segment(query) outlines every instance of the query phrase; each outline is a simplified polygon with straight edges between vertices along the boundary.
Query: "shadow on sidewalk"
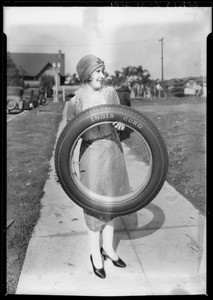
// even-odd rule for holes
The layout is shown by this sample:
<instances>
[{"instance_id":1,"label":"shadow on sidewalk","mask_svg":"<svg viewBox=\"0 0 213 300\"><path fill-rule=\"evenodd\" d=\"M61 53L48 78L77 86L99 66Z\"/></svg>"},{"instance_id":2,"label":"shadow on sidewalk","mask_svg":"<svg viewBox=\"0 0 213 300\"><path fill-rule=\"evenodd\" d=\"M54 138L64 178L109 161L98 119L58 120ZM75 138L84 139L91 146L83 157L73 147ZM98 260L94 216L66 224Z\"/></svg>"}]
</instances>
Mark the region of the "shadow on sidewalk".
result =
<instances>
[{"instance_id":1,"label":"shadow on sidewalk","mask_svg":"<svg viewBox=\"0 0 213 300\"><path fill-rule=\"evenodd\" d=\"M147 236L152 234L161 228L165 221L165 215L162 209L158 206L150 202L146 207L134 213L120 217L120 218L115 219L115 233L114 246L116 250L120 241L130 239L129 232L134 232L134 235L131 235L131 239L140 239ZM123 229L126 230L127 234L123 234ZM123 227L121 230L121 226L120 222L122 222Z\"/></svg>"}]
</instances>

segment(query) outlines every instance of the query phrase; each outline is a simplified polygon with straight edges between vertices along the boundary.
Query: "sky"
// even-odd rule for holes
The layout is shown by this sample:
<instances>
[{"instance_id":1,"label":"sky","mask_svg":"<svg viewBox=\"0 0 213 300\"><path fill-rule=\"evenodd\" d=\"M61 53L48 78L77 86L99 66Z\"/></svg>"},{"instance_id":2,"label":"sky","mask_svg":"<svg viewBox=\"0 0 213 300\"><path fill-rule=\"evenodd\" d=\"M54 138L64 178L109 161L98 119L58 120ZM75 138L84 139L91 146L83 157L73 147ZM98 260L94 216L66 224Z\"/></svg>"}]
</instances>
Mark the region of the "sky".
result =
<instances>
[{"instance_id":1,"label":"sky","mask_svg":"<svg viewBox=\"0 0 213 300\"><path fill-rule=\"evenodd\" d=\"M212 31L212 7L207 7L4 7L3 16L3 31L7 37L7 52L36 53L57 53L60 49L65 55L65 74L71 74L76 73L76 64L84 55L93 54L105 61L106 71L113 76L116 69L121 71L123 67L132 66L140 66L149 71L152 79L161 79L162 69L162 56L163 58L163 69L164 79L179 78L206 75L206 38ZM159 40L163 38L163 43Z\"/></svg>"}]
</instances>

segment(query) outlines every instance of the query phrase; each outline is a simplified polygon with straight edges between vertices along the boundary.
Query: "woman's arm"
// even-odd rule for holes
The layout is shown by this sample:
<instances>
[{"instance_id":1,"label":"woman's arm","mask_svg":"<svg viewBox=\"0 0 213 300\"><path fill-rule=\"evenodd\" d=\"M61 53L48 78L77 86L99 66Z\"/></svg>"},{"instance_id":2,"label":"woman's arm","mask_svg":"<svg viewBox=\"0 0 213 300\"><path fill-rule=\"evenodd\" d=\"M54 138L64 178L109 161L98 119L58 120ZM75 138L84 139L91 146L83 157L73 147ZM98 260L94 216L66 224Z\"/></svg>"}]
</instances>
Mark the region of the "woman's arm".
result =
<instances>
[{"instance_id":1,"label":"woman's arm","mask_svg":"<svg viewBox=\"0 0 213 300\"><path fill-rule=\"evenodd\" d=\"M76 108L75 104L76 100L76 96L72 97L74 98L71 98L68 104L67 111L66 119L66 123L67 123L73 119L76 115Z\"/></svg>"}]
</instances>

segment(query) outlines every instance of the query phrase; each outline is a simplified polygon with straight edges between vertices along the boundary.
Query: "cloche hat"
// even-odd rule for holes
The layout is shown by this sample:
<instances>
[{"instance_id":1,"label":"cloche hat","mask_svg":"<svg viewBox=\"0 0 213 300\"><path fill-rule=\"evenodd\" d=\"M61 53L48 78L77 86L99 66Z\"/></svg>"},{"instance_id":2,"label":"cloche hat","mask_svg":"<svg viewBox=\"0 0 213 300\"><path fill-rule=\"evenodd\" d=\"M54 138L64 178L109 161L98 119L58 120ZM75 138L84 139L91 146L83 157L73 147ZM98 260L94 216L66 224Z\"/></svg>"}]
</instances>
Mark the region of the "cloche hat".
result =
<instances>
[{"instance_id":1,"label":"cloche hat","mask_svg":"<svg viewBox=\"0 0 213 300\"><path fill-rule=\"evenodd\" d=\"M82 58L81 58L76 67L76 70L80 80L82 81L80 82L85 82L94 71L101 66L104 66L104 62L100 59L94 55L90 55L92 54L88 55L87 55Z\"/></svg>"}]
</instances>

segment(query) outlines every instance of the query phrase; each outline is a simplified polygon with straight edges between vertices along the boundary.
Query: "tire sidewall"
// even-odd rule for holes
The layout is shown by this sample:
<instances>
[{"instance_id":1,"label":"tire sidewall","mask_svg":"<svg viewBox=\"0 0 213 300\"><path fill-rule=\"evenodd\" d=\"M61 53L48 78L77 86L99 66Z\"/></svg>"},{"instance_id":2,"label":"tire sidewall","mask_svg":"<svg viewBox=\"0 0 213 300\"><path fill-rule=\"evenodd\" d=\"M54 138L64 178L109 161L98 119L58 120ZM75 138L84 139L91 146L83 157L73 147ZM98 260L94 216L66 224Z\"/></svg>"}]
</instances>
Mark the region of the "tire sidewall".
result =
<instances>
[{"instance_id":1,"label":"tire sidewall","mask_svg":"<svg viewBox=\"0 0 213 300\"><path fill-rule=\"evenodd\" d=\"M108 214L123 215L139 210L153 200L160 190L165 180L165 175L167 171L167 162L164 157L166 152L165 146L160 134L154 124L139 112L131 108L118 105L102 105L85 110L66 125L59 138L56 146L55 157L55 165L59 181L67 194L74 202L83 208L96 212ZM69 163L70 152L74 147L78 139L84 131L93 125L96 125L106 121L115 122L119 121L123 123L136 131L144 137L150 148L153 160L151 177L147 185L144 190L125 201L121 204L108 205L91 198L90 198L79 190L70 174Z\"/></svg>"},{"instance_id":2,"label":"tire sidewall","mask_svg":"<svg viewBox=\"0 0 213 300\"><path fill-rule=\"evenodd\" d=\"M17 101L14 99L8 99L7 102L7 109L11 111L15 109L17 105ZM11 103L14 104L12 106L8 106L10 102Z\"/></svg>"}]
</instances>

